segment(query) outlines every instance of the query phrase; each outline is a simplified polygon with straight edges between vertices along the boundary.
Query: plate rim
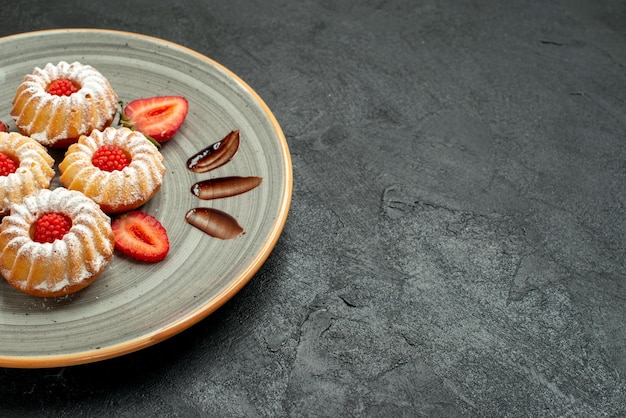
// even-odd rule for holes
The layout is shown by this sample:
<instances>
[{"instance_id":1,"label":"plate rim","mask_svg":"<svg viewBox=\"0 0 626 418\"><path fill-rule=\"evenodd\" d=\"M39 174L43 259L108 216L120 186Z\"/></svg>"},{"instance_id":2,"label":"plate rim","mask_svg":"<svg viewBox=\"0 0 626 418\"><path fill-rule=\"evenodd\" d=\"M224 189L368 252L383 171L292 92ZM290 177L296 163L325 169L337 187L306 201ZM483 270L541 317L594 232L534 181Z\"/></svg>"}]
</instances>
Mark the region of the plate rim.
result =
<instances>
[{"instance_id":1,"label":"plate rim","mask_svg":"<svg viewBox=\"0 0 626 418\"><path fill-rule=\"evenodd\" d=\"M75 33L94 35L107 34L135 39L141 39L173 48L194 56L217 68L242 87L259 106L267 118L277 136L282 158L284 175L282 187L283 193L273 226L260 249L242 272L235 277L220 293L204 304L173 322L165 324L157 329L133 339L109 346L72 353L30 356L14 356L0 355L0 367L15 368L46 368L70 366L91 363L121 356L144 349L170 338L196 324L220 308L244 287L258 271L272 252L285 226L290 208L293 190L293 173L291 157L287 141L283 131L275 116L259 94L240 77L222 64L197 51L177 43L150 35L124 30L89 28L59 28L25 32L0 37L0 44L18 38Z\"/></svg>"}]
</instances>

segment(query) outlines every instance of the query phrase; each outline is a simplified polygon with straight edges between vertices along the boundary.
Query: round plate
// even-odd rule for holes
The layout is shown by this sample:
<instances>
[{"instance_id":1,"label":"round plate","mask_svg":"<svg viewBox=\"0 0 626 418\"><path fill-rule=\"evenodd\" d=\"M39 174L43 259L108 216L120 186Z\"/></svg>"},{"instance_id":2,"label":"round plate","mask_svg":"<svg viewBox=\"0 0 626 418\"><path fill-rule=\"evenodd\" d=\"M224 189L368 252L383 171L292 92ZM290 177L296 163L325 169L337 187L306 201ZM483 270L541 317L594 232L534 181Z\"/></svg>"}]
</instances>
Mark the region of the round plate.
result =
<instances>
[{"instance_id":1,"label":"round plate","mask_svg":"<svg viewBox=\"0 0 626 418\"><path fill-rule=\"evenodd\" d=\"M36 298L16 291L4 281L0 280L0 367L57 367L103 360L141 349L163 340L187 328L213 312L241 289L259 269L273 249L286 221L292 190L291 161L286 140L274 116L258 95L237 76L216 62L190 49L159 39L130 33L104 30L68 29L26 33L0 39L0 119L9 123L12 98L24 75L50 62L75 61L94 66L106 77L124 102L137 98L161 95L181 95L189 100L189 114L179 132L161 148L167 171L161 191L141 209L159 219L168 231L171 249L165 260L155 264L134 262L117 253L103 274L89 288L64 298ZM217 141L236 128L241 132L241 144L237 153L229 163L208 173L198 175L186 169L186 160L196 152ZM215 239L185 222L185 212L196 207L213 207L232 215L245 230L244 234L233 240ZM263 183L247 193L212 201L200 201L189 190L196 181L227 176L259 176ZM59 187L56 179L52 187Z\"/></svg>"}]
</instances>

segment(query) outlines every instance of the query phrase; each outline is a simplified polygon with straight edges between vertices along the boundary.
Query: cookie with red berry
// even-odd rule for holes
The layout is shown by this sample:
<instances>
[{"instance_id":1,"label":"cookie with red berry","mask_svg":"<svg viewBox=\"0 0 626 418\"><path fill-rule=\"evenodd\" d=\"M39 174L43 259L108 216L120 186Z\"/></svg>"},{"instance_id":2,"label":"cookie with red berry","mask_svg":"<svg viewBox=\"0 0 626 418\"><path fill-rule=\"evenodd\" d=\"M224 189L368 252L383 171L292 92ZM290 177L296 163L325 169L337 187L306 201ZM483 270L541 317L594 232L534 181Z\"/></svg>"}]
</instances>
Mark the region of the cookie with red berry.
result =
<instances>
[{"instance_id":1,"label":"cookie with red berry","mask_svg":"<svg viewBox=\"0 0 626 418\"><path fill-rule=\"evenodd\" d=\"M114 238L109 217L101 211L97 204L81 193L58 187L53 190L43 189L24 198L22 203L13 205L9 215L4 217L0 226L0 274L15 288L30 295L42 297L58 297L79 291L93 282L104 270L112 258L114 250Z\"/></svg>"},{"instance_id":2,"label":"cookie with red berry","mask_svg":"<svg viewBox=\"0 0 626 418\"><path fill-rule=\"evenodd\" d=\"M123 127L118 129L110 127L102 131L95 130L88 136L81 137L77 143L70 146L58 167L61 172L60 181L66 188L81 191L98 203L107 214L117 214L136 209L149 201L159 191L166 171L162 154L143 134Z\"/></svg>"},{"instance_id":3,"label":"cookie with red berry","mask_svg":"<svg viewBox=\"0 0 626 418\"><path fill-rule=\"evenodd\" d=\"M34 140L15 132L0 132L0 216L7 212L12 204L20 203L24 197L43 188L49 188L55 173L53 169L54 159L48 154L47 149Z\"/></svg>"}]
</instances>

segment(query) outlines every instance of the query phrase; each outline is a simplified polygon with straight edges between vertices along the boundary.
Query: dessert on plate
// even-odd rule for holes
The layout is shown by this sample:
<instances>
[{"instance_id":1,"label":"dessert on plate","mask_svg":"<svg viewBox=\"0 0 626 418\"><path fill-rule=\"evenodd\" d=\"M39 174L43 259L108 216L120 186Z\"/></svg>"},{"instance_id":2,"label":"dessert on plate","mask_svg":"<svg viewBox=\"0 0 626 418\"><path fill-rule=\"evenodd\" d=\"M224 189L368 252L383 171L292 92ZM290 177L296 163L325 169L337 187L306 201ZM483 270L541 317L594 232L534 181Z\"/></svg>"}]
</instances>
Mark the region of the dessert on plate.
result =
<instances>
[{"instance_id":1,"label":"dessert on plate","mask_svg":"<svg viewBox=\"0 0 626 418\"><path fill-rule=\"evenodd\" d=\"M113 256L114 240L110 218L90 199L81 193L59 187L53 190L44 189L24 198L23 203L11 205L10 214L4 217L0 226L0 274L15 288L30 295L42 297L58 297L79 291L93 282L103 271Z\"/></svg>"},{"instance_id":2,"label":"dessert on plate","mask_svg":"<svg viewBox=\"0 0 626 418\"><path fill-rule=\"evenodd\" d=\"M63 148L74 142L82 135L87 135L94 129L102 129L110 125L117 111L118 97L106 78L94 67L77 62L69 63L62 61L56 65L49 63L42 68L36 67L31 74L26 75L18 87L13 102L11 114L20 132L36 140L45 146Z\"/></svg>"},{"instance_id":3,"label":"dessert on plate","mask_svg":"<svg viewBox=\"0 0 626 418\"><path fill-rule=\"evenodd\" d=\"M101 131L95 130L88 136L81 136L77 142L69 147L59 167L61 173L60 182L68 189L80 191L100 205L103 211L109 214L125 212L135 209L147 202L158 192L162 184L166 169L163 164L163 156L153 144L141 133L124 127L117 129L109 127Z\"/></svg>"},{"instance_id":4,"label":"dessert on plate","mask_svg":"<svg viewBox=\"0 0 626 418\"><path fill-rule=\"evenodd\" d=\"M9 133L0 131L0 216L6 214L12 204L21 203L24 197L41 189L49 188L54 175L53 165L54 161L45 148L34 140L15 132Z\"/></svg>"}]
</instances>

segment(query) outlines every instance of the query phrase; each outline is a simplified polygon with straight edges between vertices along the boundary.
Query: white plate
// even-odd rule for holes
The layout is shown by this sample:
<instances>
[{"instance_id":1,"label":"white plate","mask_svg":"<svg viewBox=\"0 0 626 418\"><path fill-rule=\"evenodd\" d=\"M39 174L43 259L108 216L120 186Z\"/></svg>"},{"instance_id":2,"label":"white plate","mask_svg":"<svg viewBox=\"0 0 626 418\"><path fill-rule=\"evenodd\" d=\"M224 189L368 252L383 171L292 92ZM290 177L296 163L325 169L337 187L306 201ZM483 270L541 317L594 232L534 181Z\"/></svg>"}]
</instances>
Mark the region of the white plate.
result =
<instances>
[{"instance_id":1,"label":"white plate","mask_svg":"<svg viewBox=\"0 0 626 418\"><path fill-rule=\"evenodd\" d=\"M189 100L190 110L183 127L162 149L167 170L161 192L142 208L157 217L168 231L172 249L165 260L155 264L137 263L116 254L106 271L88 288L67 298L37 298L22 294L0 279L0 367L55 367L98 361L138 350L163 340L187 328L213 312L241 289L255 274L273 249L286 221L292 190L292 170L288 147L280 126L260 97L237 76L219 64L192 50L163 40L125 32L83 29L68 29L26 33L0 39L0 118L15 129L10 117L11 102L16 89L25 74L49 62L76 61L92 65L106 76L123 101L157 95L183 95ZM241 147L229 163L209 173L197 175L186 169L185 161L194 153L223 137L234 128L241 131ZM186 223L184 213L195 207L214 207L233 215L245 230L245 234L233 240L221 240L211 237ZM212 201L201 201L191 194L190 187L199 180L225 176L257 176L264 179L259 187L241 195Z\"/></svg>"}]
</instances>

